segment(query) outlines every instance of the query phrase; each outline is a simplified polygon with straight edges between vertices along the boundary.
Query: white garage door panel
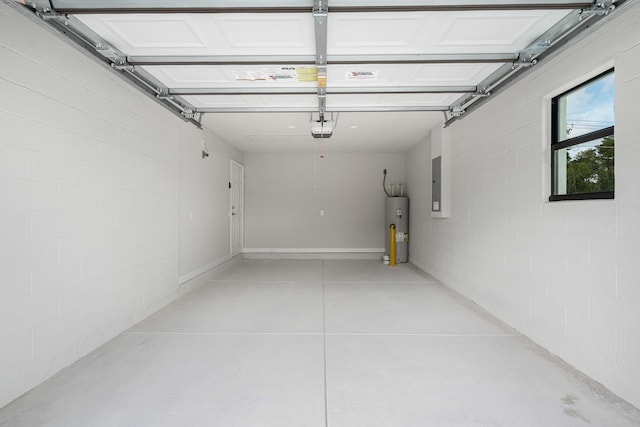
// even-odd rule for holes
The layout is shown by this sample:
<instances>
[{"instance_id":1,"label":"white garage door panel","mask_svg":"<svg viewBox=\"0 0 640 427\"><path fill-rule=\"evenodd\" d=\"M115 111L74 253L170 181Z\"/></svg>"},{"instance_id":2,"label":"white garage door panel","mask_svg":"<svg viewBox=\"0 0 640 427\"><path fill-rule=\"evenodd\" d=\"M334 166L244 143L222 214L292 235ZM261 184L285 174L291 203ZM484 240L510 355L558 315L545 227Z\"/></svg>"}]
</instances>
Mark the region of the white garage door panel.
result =
<instances>
[{"instance_id":1,"label":"white garage door panel","mask_svg":"<svg viewBox=\"0 0 640 427\"><path fill-rule=\"evenodd\" d=\"M243 65L231 66L193 66L144 66L144 69L169 87L178 88L227 87L255 88L270 87L289 87L314 88L318 85L314 82L299 82L296 70L290 70L286 67L272 66L247 66ZM306 67L292 67L297 69Z\"/></svg>"},{"instance_id":2,"label":"white garage door panel","mask_svg":"<svg viewBox=\"0 0 640 427\"><path fill-rule=\"evenodd\" d=\"M461 12L403 13L339 13L331 14L329 24L328 55L347 54L403 54L470 53L511 53L523 48L537 38L544 29L552 26L566 16L569 11L476 11L471 14Z\"/></svg>"},{"instance_id":3,"label":"white garage door panel","mask_svg":"<svg viewBox=\"0 0 640 427\"><path fill-rule=\"evenodd\" d=\"M315 45L313 18L311 14L168 14L126 14L98 15L76 15L78 19L127 55L280 55L287 54L314 55Z\"/></svg>"},{"instance_id":4,"label":"white garage door panel","mask_svg":"<svg viewBox=\"0 0 640 427\"><path fill-rule=\"evenodd\" d=\"M499 68L503 64L428 64L406 65L377 64L373 65L329 65L327 71L328 91L332 88L397 86L404 87L436 85L434 86L475 85ZM233 66L143 66L145 70L169 87L176 88L230 87L247 88L284 87L307 88L316 88L316 82L299 81L300 68L314 68L312 67L295 67L298 71L276 66L252 66L237 65Z\"/></svg>"},{"instance_id":5,"label":"white garage door panel","mask_svg":"<svg viewBox=\"0 0 640 427\"><path fill-rule=\"evenodd\" d=\"M378 64L376 65L329 65L327 72L328 87L377 86L399 86L404 87L434 85L476 85L503 64L418 64L406 65Z\"/></svg>"},{"instance_id":6,"label":"white garage door panel","mask_svg":"<svg viewBox=\"0 0 640 427\"><path fill-rule=\"evenodd\" d=\"M393 106L445 106L455 101L460 95L442 94L380 94L352 95L330 94L327 97L327 107L332 110L338 110L342 107L347 107L351 105L378 107Z\"/></svg>"},{"instance_id":7,"label":"white garage door panel","mask_svg":"<svg viewBox=\"0 0 640 427\"><path fill-rule=\"evenodd\" d=\"M254 107L277 107L296 108L313 109L318 107L318 101L316 95L281 95L277 96L261 95L199 95L195 96L184 96L183 98L197 108Z\"/></svg>"},{"instance_id":8,"label":"white garage door panel","mask_svg":"<svg viewBox=\"0 0 640 427\"><path fill-rule=\"evenodd\" d=\"M528 70L535 61L544 61L547 53L599 20L599 15L579 11L589 7L589 2L569 4L567 0L538 0L531 2L516 0L328 0L328 13L314 16L313 9L319 0L51 0L50 24L79 30L85 49L96 52L99 59L111 62L115 70L137 83L177 115L197 125L214 126L217 135L245 150L261 142L262 148L310 134L310 114L339 113L340 121L331 139L346 146L381 149L391 143L380 139L383 132L376 127L385 122L383 129L394 128L394 145L414 143L424 138L427 125L458 120L492 97L475 96L499 93L502 82ZM318 87L316 63L322 74L326 67L326 86ZM46 0L30 0L41 7L41 12L50 5ZM227 126L234 117L238 122Z\"/></svg>"}]
</instances>

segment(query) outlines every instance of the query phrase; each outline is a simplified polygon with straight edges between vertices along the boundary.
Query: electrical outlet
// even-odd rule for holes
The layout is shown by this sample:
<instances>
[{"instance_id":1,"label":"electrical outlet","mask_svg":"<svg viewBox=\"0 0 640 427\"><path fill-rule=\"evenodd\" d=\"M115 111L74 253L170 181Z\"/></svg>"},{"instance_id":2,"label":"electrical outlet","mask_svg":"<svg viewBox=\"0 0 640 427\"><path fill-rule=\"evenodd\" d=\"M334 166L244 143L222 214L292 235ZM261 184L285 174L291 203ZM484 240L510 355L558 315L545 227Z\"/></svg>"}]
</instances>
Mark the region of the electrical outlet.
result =
<instances>
[{"instance_id":1,"label":"electrical outlet","mask_svg":"<svg viewBox=\"0 0 640 427\"><path fill-rule=\"evenodd\" d=\"M320 216L324 216L325 215L325 211L324 210L320 210Z\"/></svg>"}]
</instances>

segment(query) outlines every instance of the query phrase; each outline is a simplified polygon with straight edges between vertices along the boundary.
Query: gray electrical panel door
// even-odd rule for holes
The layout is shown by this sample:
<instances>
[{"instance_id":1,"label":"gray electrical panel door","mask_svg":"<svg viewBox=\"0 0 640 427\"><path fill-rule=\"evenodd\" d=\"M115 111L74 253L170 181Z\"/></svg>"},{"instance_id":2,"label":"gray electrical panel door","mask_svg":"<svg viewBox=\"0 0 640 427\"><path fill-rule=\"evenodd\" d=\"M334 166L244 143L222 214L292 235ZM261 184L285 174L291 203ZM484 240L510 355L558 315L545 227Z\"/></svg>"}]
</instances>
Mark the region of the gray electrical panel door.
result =
<instances>
[{"instance_id":1,"label":"gray electrical panel door","mask_svg":"<svg viewBox=\"0 0 640 427\"><path fill-rule=\"evenodd\" d=\"M432 159L432 211L437 212L441 211L441 156Z\"/></svg>"}]
</instances>

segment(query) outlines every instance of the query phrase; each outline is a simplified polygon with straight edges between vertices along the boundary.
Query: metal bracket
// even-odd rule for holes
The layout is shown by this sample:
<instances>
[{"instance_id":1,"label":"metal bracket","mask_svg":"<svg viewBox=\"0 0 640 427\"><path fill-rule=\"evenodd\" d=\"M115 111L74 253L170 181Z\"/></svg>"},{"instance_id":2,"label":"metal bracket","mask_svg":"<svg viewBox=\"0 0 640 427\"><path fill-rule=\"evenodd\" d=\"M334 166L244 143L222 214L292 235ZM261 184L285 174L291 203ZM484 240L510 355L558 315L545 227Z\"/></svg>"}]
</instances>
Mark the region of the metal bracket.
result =
<instances>
[{"instance_id":1,"label":"metal bracket","mask_svg":"<svg viewBox=\"0 0 640 427\"><path fill-rule=\"evenodd\" d=\"M127 69L123 67L133 67L133 65L128 63L127 58L119 51L109 44L103 41L98 41L93 44L93 46L97 54L111 61L114 69L120 70ZM133 71L133 68L129 69L126 71Z\"/></svg>"},{"instance_id":2,"label":"metal bracket","mask_svg":"<svg viewBox=\"0 0 640 427\"><path fill-rule=\"evenodd\" d=\"M66 26L70 24L69 23L68 16L54 11L49 8L44 8L38 7L34 10L36 11L36 15L40 17L44 21L51 21L55 20Z\"/></svg>"},{"instance_id":3,"label":"metal bracket","mask_svg":"<svg viewBox=\"0 0 640 427\"><path fill-rule=\"evenodd\" d=\"M185 109L185 110L181 112L181 114L184 118L189 119L195 119L198 117L199 113L192 109Z\"/></svg>"},{"instance_id":4,"label":"metal bracket","mask_svg":"<svg viewBox=\"0 0 640 427\"><path fill-rule=\"evenodd\" d=\"M546 49L549 48L552 44L552 40L548 38L546 39L538 40L536 43L536 48L541 51Z\"/></svg>"},{"instance_id":5,"label":"metal bracket","mask_svg":"<svg viewBox=\"0 0 640 427\"><path fill-rule=\"evenodd\" d=\"M478 87L475 93L472 94L473 97L488 97L492 94L491 93L486 87Z\"/></svg>"},{"instance_id":6,"label":"metal bracket","mask_svg":"<svg viewBox=\"0 0 640 427\"><path fill-rule=\"evenodd\" d=\"M111 65L115 70L133 72L136 68L132 65L130 65L125 57L119 57L112 60L114 61Z\"/></svg>"},{"instance_id":7,"label":"metal bracket","mask_svg":"<svg viewBox=\"0 0 640 427\"><path fill-rule=\"evenodd\" d=\"M313 13L314 17L317 17L321 19L327 17L328 13L328 1L326 0L317 0L314 2L313 9ZM319 24L323 24L322 20L320 20Z\"/></svg>"},{"instance_id":8,"label":"metal bracket","mask_svg":"<svg viewBox=\"0 0 640 427\"><path fill-rule=\"evenodd\" d=\"M517 61L512 64L512 70L515 70L519 68L526 68L531 67L537 64L538 60L533 58L534 53L523 51L518 53L518 57Z\"/></svg>"},{"instance_id":9,"label":"metal bracket","mask_svg":"<svg viewBox=\"0 0 640 427\"><path fill-rule=\"evenodd\" d=\"M323 120L326 109L326 89L327 67L327 34L328 12L328 0L314 0L312 12L314 20L316 53L315 63L317 72L317 85L318 107L319 117Z\"/></svg>"},{"instance_id":10,"label":"metal bracket","mask_svg":"<svg viewBox=\"0 0 640 427\"><path fill-rule=\"evenodd\" d=\"M516 70L517 68L521 68L530 67L537 64L537 59L533 59L551 47L554 41L550 38L541 38L524 50L517 52L517 60L512 65L512 70Z\"/></svg>"},{"instance_id":11,"label":"metal bracket","mask_svg":"<svg viewBox=\"0 0 640 427\"><path fill-rule=\"evenodd\" d=\"M169 94L169 90L167 89L158 89L158 93L156 96L158 99L163 100L174 100L175 98L175 96Z\"/></svg>"},{"instance_id":12,"label":"metal bracket","mask_svg":"<svg viewBox=\"0 0 640 427\"><path fill-rule=\"evenodd\" d=\"M453 117L460 117L465 114L466 111L465 111L461 105L456 105L452 107L451 107L449 111L450 115Z\"/></svg>"},{"instance_id":13,"label":"metal bracket","mask_svg":"<svg viewBox=\"0 0 640 427\"><path fill-rule=\"evenodd\" d=\"M588 9L581 9L580 14L580 21L590 16L605 16L612 12L616 7L613 0L604 0L602 1L596 1L592 7Z\"/></svg>"},{"instance_id":14,"label":"metal bracket","mask_svg":"<svg viewBox=\"0 0 640 427\"><path fill-rule=\"evenodd\" d=\"M102 52L109 51L113 50L111 46L107 44L98 42L98 43L95 44L95 47L96 51Z\"/></svg>"}]
</instances>

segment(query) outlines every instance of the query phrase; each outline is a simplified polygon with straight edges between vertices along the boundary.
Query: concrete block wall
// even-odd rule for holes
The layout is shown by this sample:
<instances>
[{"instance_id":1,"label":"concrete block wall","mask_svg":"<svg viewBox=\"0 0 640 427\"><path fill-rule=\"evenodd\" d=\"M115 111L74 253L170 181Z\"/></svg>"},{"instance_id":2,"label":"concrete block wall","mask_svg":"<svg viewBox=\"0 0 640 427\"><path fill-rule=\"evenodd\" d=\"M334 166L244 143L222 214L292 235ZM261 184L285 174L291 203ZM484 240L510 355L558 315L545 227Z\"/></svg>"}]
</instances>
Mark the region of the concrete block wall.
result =
<instances>
[{"instance_id":1,"label":"concrete block wall","mask_svg":"<svg viewBox=\"0 0 640 427\"><path fill-rule=\"evenodd\" d=\"M243 160L242 153L219 140L209 130L201 131L194 126L190 126L183 133L183 141L180 145L180 182L179 186L180 216L180 282L182 283L230 259L230 192L228 185L230 174L230 158L241 164ZM204 160L201 154L203 149L202 141L209 155Z\"/></svg>"},{"instance_id":2,"label":"concrete block wall","mask_svg":"<svg viewBox=\"0 0 640 427\"><path fill-rule=\"evenodd\" d=\"M191 155L199 161L202 133L168 112L101 65L74 49L5 2L0 2L0 199L0 408L173 299L189 286L179 287L180 264L191 270L225 257L228 253L207 252L207 259L192 259L188 253L179 258L179 242L189 246L197 236L180 232L180 183L205 178L211 173L189 166ZM200 184L187 198L219 197L228 205L228 189L212 191L210 186ZM227 159L238 155L205 134L209 145ZM200 231L208 235L229 223L227 217L211 222ZM228 180L228 165L224 182L218 183L222 188Z\"/></svg>"},{"instance_id":3,"label":"concrete block wall","mask_svg":"<svg viewBox=\"0 0 640 427\"><path fill-rule=\"evenodd\" d=\"M640 269L640 119L640 4L628 2L610 21L571 47L538 64L527 76L448 129L453 151L452 215L450 219L434 219L414 208L430 203L429 141L419 144L407 154L409 196L413 199L411 261L428 271L636 406L640 406ZM615 65L616 171L616 200L548 202L550 187L550 99L561 92ZM426 197L426 203L416 201Z\"/></svg>"}]
</instances>

